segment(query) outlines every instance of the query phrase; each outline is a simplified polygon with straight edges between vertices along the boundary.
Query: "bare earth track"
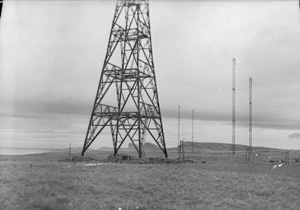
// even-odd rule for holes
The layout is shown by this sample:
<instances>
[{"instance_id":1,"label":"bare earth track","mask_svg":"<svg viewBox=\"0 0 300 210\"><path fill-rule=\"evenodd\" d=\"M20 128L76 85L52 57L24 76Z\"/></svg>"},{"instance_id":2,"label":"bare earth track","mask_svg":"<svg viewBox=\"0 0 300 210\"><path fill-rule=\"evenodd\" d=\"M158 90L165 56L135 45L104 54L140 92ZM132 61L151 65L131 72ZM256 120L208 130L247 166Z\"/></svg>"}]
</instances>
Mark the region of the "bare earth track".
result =
<instances>
[{"instance_id":1,"label":"bare earth track","mask_svg":"<svg viewBox=\"0 0 300 210\"><path fill-rule=\"evenodd\" d=\"M283 151L272 150L255 152L252 154L250 163L245 162L245 155L242 151L233 156L229 151L218 152L211 150L196 150L194 154L186 154L186 158L193 159L195 163L161 164L132 164L127 162L119 163L111 163L104 160L110 152L98 151L91 151L86 154L99 160L84 162L63 162L59 161L67 158L67 153L63 151L33 155L15 156L0 156L0 205L2 210L11 209L56 209L79 209L171 209L282 209L299 209L300 203L300 163L295 161L300 155L299 151L291 151L290 156L290 164L279 163L284 157ZM177 155L176 150L170 150L169 153L174 159ZM187 147L186 151L191 150Z\"/></svg>"}]
</instances>

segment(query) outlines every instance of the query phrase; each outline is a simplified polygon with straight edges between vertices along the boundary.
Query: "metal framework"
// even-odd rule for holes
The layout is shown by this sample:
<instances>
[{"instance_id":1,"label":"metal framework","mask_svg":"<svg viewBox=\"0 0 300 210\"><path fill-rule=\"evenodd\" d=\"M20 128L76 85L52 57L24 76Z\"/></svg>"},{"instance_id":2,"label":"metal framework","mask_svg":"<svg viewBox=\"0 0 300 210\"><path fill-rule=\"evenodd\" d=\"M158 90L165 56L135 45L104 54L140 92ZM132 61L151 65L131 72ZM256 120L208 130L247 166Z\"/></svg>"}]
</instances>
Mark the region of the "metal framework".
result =
<instances>
[{"instance_id":1,"label":"metal framework","mask_svg":"<svg viewBox=\"0 0 300 210\"><path fill-rule=\"evenodd\" d=\"M158 95L153 59L152 50L148 0L118 0L116 6L111 29L107 50L94 104L82 151L82 156L103 130L105 127L109 127L111 132L114 150L114 155L117 156L120 148L126 139L129 139L138 153L140 159L144 156L143 143L144 145L147 136L154 140L167 158L167 153Z\"/></svg>"}]
</instances>

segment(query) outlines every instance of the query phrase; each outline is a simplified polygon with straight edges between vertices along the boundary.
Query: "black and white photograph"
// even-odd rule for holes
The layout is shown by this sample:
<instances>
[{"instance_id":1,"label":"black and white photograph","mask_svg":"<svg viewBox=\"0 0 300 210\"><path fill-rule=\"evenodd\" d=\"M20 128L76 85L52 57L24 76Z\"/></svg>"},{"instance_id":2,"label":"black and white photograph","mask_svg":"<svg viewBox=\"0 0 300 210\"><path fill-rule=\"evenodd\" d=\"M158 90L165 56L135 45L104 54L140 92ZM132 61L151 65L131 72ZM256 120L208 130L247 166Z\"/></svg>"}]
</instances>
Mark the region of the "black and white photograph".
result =
<instances>
[{"instance_id":1,"label":"black and white photograph","mask_svg":"<svg viewBox=\"0 0 300 210\"><path fill-rule=\"evenodd\" d=\"M0 210L139 210L266 209L282 209L299 210L300 203L300 1L294 0L0 0Z\"/></svg>"}]
</instances>

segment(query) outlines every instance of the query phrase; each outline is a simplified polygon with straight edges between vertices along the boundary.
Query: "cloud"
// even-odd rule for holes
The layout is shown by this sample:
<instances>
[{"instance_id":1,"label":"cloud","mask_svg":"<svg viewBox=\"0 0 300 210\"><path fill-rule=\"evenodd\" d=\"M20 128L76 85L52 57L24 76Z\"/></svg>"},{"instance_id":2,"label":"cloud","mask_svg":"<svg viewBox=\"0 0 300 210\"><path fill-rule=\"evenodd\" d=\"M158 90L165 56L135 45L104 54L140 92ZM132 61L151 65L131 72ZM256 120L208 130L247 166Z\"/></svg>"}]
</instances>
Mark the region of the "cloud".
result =
<instances>
[{"instance_id":1,"label":"cloud","mask_svg":"<svg viewBox=\"0 0 300 210\"><path fill-rule=\"evenodd\" d=\"M200 4L189 1L189 3L157 1L151 4L151 28L155 67L161 109L163 120L177 123L178 105L181 105L181 119L190 123L192 115L191 111L195 109L195 122L205 121L201 126L198 139L222 140L231 138L231 112L232 108L231 73L231 61L233 56L237 59L236 74L236 119L237 127L243 127L241 133L248 135L249 108L248 103L248 82L250 75L253 79L253 124L254 132L260 132L259 142L268 141L273 145L273 138L278 138L278 147L281 139L290 138L299 139L299 127L300 101L298 96L300 92L299 77L300 28L296 27L299 22L299 13L292 8L294 3L276 4ZM95 96L107 45L115 3L105 3L99 2L95 4L69 4L65 6L58 4L6 4L5 13L1 20L0 81L0 116L2 120L1 127L18 129L30 139L33 129L37 134L36 139L46 138L41 131L49 131L52 136L54 130L64 128L63 132L80 132L85 134ZM171 124L169 128L170 138L178 135ZM212 131L203 136L203 127L208 124ZM225 125L224 133L219 125ZM23 137L16 131L21 142ZM82 143L83 136L77 140ZM78 126L69 125L70 121ZM69 119L74 115L77 119ZM168 132L168 123L165 128ZM29 132L23 132L26 128Z\"/></svg>"},{"instance_id":2,"label":"cloud","mask_svg":"<svg viewBox=\"0 0 300 210\"><path fill-rule=\"evenodd\" d=\"M300 133L293 133L289 135L289 139L300 139Z\"/></svg>"}]
</instances>

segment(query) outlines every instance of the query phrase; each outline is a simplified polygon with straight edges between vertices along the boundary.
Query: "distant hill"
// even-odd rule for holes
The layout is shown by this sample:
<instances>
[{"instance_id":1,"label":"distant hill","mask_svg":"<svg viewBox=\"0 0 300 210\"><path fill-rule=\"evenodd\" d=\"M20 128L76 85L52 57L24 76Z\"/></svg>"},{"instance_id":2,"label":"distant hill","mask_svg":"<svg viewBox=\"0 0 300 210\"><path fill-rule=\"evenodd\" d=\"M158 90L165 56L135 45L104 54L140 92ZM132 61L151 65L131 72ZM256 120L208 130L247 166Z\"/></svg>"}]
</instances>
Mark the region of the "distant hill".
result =
<instances>
[{"instance_id":1,"label":"distant hill","mask_svg":"<svg viewBox=\"0 0 300 210\"><path fill-rule=\"evenodd\" d=\"M111 147L101 147L96 150L99 151L97 150L101 151L113 151L113 148Z\"/></svg>"},{"instance_id":2,"label":"distant hill","mask_svg":"<svg viewBox=\"0 0 300 210\"><path fill-rule=\"evenodd\" d=\"M145 151L146 150L159 150L159 147L155 144L148 142L146 142L143 147ZM129 143L127 148L122 147L121 146L120 151L135 151L135 149L132 143ZM102 148L98 148L97 150L102 151L113 151L113 148L111 147L100 147Z\"/></svg>"},{"instance_id":3,"label":"distant hill","mask_svg":"<svg viewBox=\"0 0 300 210\"><path fill-rule=\"evenodd\" d=\"M148 142L146 142L143 147L144 147L145 150L159 150L160 148L155 144Z\"/></svg>"},{"instance_id":4,"label":"distant hill","mask_svg":"<svg viewBox=\"0 0 300 210\"><path fill-rule=\"evenodd\" d=\"M196 152L206 151L207 152L228 151L232 151L232 144L228 143L224 143L202 142L194 142L193 145L193 151ZM148 142L146 142L143 147L144 151L160 151L160 148L156 144ZM110 152L113 151L113 147L102 147L95 150L91 148L88 148L87 152L91 152L102 151ZM133 143L129 143L127 148L120 147L120 151L127 152L136 151L132 144ZM280 150L280 149L264 147L252 147L253 150L261 150L265 151L276 150ZM245 151L248 146L246 145L236 144L235 146L235 150L238 151ZM191 151L192 149L192 142L186 141L188 142L184 142L184 145L185 151ZM71 153L81 153L82 149L81 147L76 147L71 148ZM62 152L67 153L69 152L69 148L65 148L61 149L56 149L51 151L58 151ZM172 148L166 148L169 150L177 150L177 146Z\"/></svg>"},{"instance_id":5,"label":"distant hill","mask_svg":"<svg viewBox=\"0 0 300 210\"><path fill-rule=\"evenodd\" d=\"M193 149L194 151L201 150L220 151L232 151L232 144L226 143L222 143L204 142L194 142L193 145ZM238 151L245 151L248 146L246 145L236 144L235 146L235 150ZM279 149L264 147L252 147L253 150L279 150ZM184 146L186 150L191 150L192 148L192 142L184 142ZM177 149L177 147L175 148L169 148L170 150L175 149Z\"/></svg>"},{"instance_id":6,"label":"distant hill","mask_svg":"<svg viewBox=\"0 0 300 210\"><path fill-rule=\"evenodd\" d=\"M71 153L81 153L82 149L82 147L71 147ZM69 148L63 148L61 149L54 149L51 151L57 151L67 153L69 152Z\"/></svg>"},{"instance_id":7,"label":"distant hill","mask_svg":"<svg viewBox=\"0 0 300 210\"><path fill-rule=\"evenodd\" d=\"M155 144L149 142L145 142L147 143L144 143L143 148L145 150L159 150L159 147ZM132 143L129 143L129 148L135 149L134 148L134 147Z\"/></svg>"}]
</instances>

